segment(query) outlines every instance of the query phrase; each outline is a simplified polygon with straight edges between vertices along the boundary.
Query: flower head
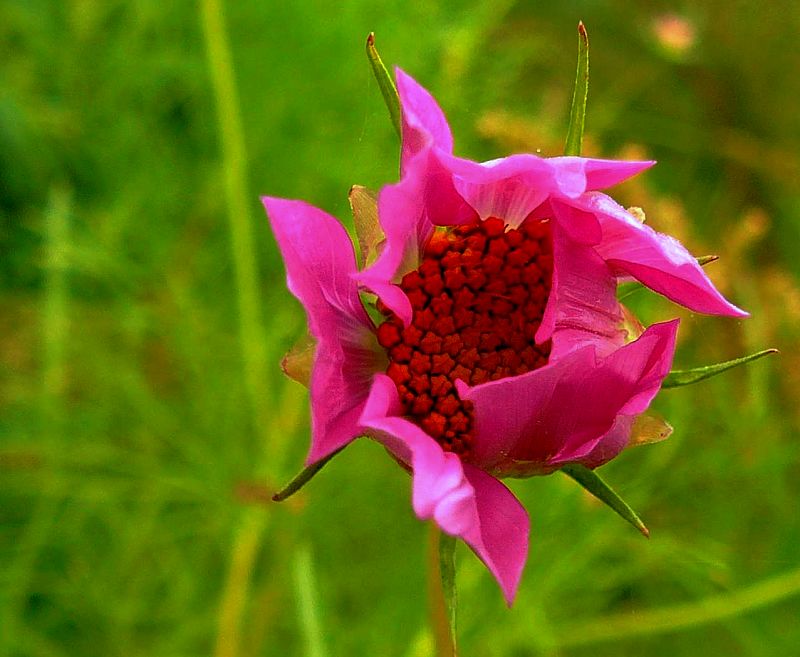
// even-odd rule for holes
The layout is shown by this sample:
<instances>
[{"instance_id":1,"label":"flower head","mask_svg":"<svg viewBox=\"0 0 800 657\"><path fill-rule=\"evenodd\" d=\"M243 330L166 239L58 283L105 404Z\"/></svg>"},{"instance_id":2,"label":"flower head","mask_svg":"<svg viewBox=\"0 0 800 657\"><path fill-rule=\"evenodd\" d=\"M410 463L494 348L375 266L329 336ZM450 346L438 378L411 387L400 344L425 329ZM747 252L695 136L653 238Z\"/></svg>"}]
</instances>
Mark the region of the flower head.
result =
<instances>
[{"instance_id":1,"label":"flower head","mask_svg":"<svg viewBox=\"0 0 800 657\"><path fill-rule=\"evenodd\" d=\"M619 280L634 279L696 312L733 316L746 315L721 296L689 253L677 241L650 229L600 191L650 167L653 163L561 157L547 159L527 154L481 163L454 157L452 135L443 113L430 94L399 69L396 73L402 111L401 180L379 192L378 216L385 239L376 261L358 272L353 247L344 229L333 217L305 203L266 197L262 199L286 263L288 287L305 306L316 347L311 378L312 442L308 463L324 458L365 433L380 442L413 473L413 506L419 518L432 518L445 531L466 541L496 577L509 602L513 599L527 554L529 523L525 510L498 478L546 474L573 462L594 468L615 457L627 444L634 419L648 407L670 369L678 320L653 325L638 336L627 335L615 289ZM374 323L361 303L364 290L373 295L382 321Z\"/></svg>"}]
</instances>

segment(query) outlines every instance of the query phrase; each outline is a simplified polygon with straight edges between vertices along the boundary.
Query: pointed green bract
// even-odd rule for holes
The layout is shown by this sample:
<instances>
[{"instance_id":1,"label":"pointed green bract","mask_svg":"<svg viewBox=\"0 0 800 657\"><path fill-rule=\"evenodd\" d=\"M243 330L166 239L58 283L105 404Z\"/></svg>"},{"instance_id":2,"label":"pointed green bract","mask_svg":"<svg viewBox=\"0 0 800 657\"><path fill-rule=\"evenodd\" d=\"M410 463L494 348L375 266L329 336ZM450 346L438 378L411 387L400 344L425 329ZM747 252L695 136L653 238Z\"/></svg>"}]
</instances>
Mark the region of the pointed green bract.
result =
<instances>
[{"instance_id":1,"label":"pointed green bract","mask_svg":"<svg viewBox=\"0 0 800 657\"><path fill-rule=\"evenodd\" d=\"M581 154L588 94L589 74L589 48L588 35L583 23L579 21L578 30L579 35L578 44L578 59L576 77L570 113L569 123L564 155L577 156Z\"/></svg>"},{"instance_id":2,"label":"pointed green bract","mask_svg":"<svg viewBox=\"0 0 800 657\"><path fill-rule=\"evenodd\" d=\"M695 383L711 377L733 368L759 359L765 356L779 352L773 348L760 351L756 353L727 361L702 367L694 368L686 370L677 370L671 371L662 383L662 388L671 388L683 386Z\"/></svg>"},{"instance_id":3,"label":"pointed green bract","mask_svg":"<svg viewBox=\"0 0 800 657\"><path fill-rule=\"evenodd\" d=\"M274 502L280 502L285 500L297 492L311 480L330 460L340 452L343 448L340 449L321 460L305 468L299 473L285 486L271 497Z\"/></svg>"},{"instance_id":4,"label":"pointed green bract","mask_svg":"<svg viewBox=\"0 0 800 657\"><path fill-rule=\"evenodd\" d=\"M645 536L649 538L649 531L633 509L594 471L579 464L570 464L563 467L562 471L573 479L595 497L606 504L619 515L633 526Z\"/></svg>"},{"instance_id":5,"label":"pointed green bract","mask_svg":"<svg viewBox=\"0 0 800 657\"><path fill-rule=\"evenodd\" d=\"M401 114L399 97L396 87L379 54L375 46L375 38L374 33L369 33L366 44L366 52L375 77L388 110L394 127L398 135L401 136Z\"/></svg>"}]
</instances>

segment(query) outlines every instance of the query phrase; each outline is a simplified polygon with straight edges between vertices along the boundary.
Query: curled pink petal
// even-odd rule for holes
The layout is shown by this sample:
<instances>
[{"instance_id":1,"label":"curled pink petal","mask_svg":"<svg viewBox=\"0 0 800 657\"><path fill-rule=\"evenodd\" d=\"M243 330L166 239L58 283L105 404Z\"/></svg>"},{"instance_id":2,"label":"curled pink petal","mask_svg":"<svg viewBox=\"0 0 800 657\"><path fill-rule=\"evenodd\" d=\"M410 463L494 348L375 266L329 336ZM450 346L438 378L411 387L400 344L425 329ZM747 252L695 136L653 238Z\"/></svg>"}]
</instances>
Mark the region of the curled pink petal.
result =
<instances>
[{"instance_id":1,"label":"curled pink petal","mask_svg":"<svg viewBox=\"0 0 800 657\"><path fill-rule=\"evenodd\" d=\"M402 127L401 170L405 174L407 164L411 158L424 149L434 146L450 154L453 149L453 138L446 117L433 96L410 76L397 67L395 71L397 87L401 105Z\"/></svg>"},{"instance_id":2,"label":"curled pink petal","mask_svg":"<svg viewBox=\"0 0 800 657\"><path fill-rule=\"evenodd\" d=\"M690 253L674 238L657 232L639 221L609 197L600 193L592 193L584 196L576 203L582 210L595 214L600 221L603 237L596 249L606 262L619 273L632 276L647 286L677 303L697 312L738 317L745 317L749 314L725 300Z\"/></svg>"},{"instance_id":3,"label":"curled pink petal","mask_svg":"<svg viewBox=\"0 0 800 657\"><path fill-rule=\"evenodd\" d=\"M455 189L480 218L501 217L511 228L519 227L529 214L542 204L555 189L554 169L547 160L534 155L522 154L488 162L480 163L436 152L437 158L452 175Z\"/></svg>"},{"instance_id":4,"label":"curled pink petal","mask_svg":"<svg viewBox=\"0 0 800 657\"><path fill-rule=\"evenodd\" d=\"M503 484L476 468L462 463L457 455L443 451L439 445L419 427L399 415L402 411L394 383L386 375L376 375L360 421L363 427L413 470L412 504L416 513L422 520L432 518L447 533L462 537L485 563L498 580L509 604L513 600L527 553L529 527L527 515L519 503Z\"/></svg>"},{"instance_id":5,"label":"curled pink petal","mask_svg":"<svg viewBox=\"0 0 800 657\"><path fill-rule=\"evenodd\" d=\"M352 244L343 227L330 215L304 202L267 197L262 197L263 202L286 265L288 287L303 305L308 317L309 329L317 343L311 379L312 443L307 462L313 463L336 451L358 435L357 422L367 396L372 373L378 369L383 358L374 336L374 328L361 303L356 285L352 278L356 265Z\"/></svg>"},{"instance_id":6,"label":"curled pink petal","mask_svg":"<svg viewBox=\"0 0 800 657\"><path fill-rule=\"evenodd\" d=\"M620 310L616 295L616 279L606 264L593 248L572 239L564 225L571 220L571 213L562 210L562 206L554 203L554 207L559 208L552 230L553 240L553 277L549 299L541 325L536 335L536 341L540 344L552 338L551 362L555 362L565 354L588 344L593 345L599 355L603 356L620 346L624 340Z\"/></svg>"},{"instance_id":7,"label":"curled pink petal","mask_svg":"<svg viewBox=\"0 0 800 657\"><path fill-rule=\"evenodd\" d=\"M479 522L471 527L463 536L465 540L487 566L502 588L507 604L511 605L516 593L527 556L530 530L530 520L524 508L509 489L499 481L475 466L464 464L464 471L474 490L477 516Z\"/></svg>"},{"instance_id":8,"label":"curled pink petal","mask_svg":"<svg viewBox=\"0 0 800 657\"><path fill-rule=\"evenodd\" d=\"M672 362L678 320L653 325L637 340L618 349L605 358L598 358L593 346L585 346L540 369L518 376L470 387L462 384L458 387L460 396L474 403L476 423L474 462L485 470L501 472L511 461L528 463L532 472L543 473L560 464L578 460L589 455L601 439L611 430L619 415L634 415L644 411L656 393Z\"/></svg>"},{"instance_id":9,"label":"curled pink petal","mask_svg":"<svg viewBox=\"0 0 800 657\"><path fill-rule=\"evenodd\" d=\"M432 235L435 225L451 225L464 223L474 218L474 212L456 192L450 175L432 155L430 149L426 148L409 160L406 173L398 183L384 187L379 194L378 203L379 220L385 235L384 247L378 259L366 270L354 275L358 283L376 294L384 304L399 316L406 325L411 321L412 313L411 306L407 298L397 285L402 276L418 266L423 247Z\"/></svg>"},{"instance_id":10,"label":"curled pink petal","mask_svg":"<svg viewBox=\"0 0 800 657\"><path fill-rule=\"evenodd\" d=\"M630 415L618 415L611 429L599 439L591 450L577 461L587 467L593 469L613 459L625 448L628 443L635 417Z\"/></svg>"}]
</instances>

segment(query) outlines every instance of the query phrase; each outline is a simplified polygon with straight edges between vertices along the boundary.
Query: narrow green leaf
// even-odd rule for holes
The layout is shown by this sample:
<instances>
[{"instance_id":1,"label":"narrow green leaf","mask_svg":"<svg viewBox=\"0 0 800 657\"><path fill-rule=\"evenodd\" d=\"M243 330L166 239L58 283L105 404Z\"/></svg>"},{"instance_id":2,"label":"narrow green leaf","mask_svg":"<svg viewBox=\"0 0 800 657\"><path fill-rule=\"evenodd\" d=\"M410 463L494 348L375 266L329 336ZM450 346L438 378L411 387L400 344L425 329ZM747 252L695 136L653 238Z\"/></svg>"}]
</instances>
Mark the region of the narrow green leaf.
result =
<instances>
[{"instance_id":1,"label":"narrow green leaf","mask_svg":"<svg viewBox=\"0 0 800 657\"><path fill-rule=\"evenodd\" d=\"M773 348L760 351L756 353L727 361L702 367L685 370L674 370L669 373L662 383L662 388L670 388L683 386L695 383L714 376L730 369L778 352L779 351Z\"/></svg>"},{"instance_id":2,"label":"narrow green leaf","mask_svg":"<svg viewBox=\"0 0 800 657\"><path fill-rule=\"evenodd\" d=\"M285 500L301 489L305 485L335 456L344 448L342 448L321 460L305 468L300 472L285 486L271 497L274 502L280 502Z\"/></svg>"},{"instance_id":3,"label":"narrow green leaf","mask_svg":"<svg viewBox=\"0 0 800 657\"><path fill-rule=\"evenodd\" d=\"M646 537L650 535L649 531L633 509L594 471L578 464L570 464L563 467L562 471L573 479L594 496L606 504L625 520L631 524Z\"/></svg>"},{"instance_id":4,"label":"narrow green leaf","mask_svg":"<svg viewBox=\"0 0 800 657\"><path fill-rule=\"evenodd\" d=\"M569 124L565 147L565 155L572 156L577 156L581 154L588 94L589 74L589 48L588 35L583 22L578 23L578 57L576 77L570 113Z\"/></svg>"},{"instance_id":5,"label":"narrow green leaf","mask_svg":"<svg viewBox=\"0 0 800 657\"><path fill-rule=\"evenodd\" d=\"M645 286L637 281L627 284L620 292L618 299L620 301L646 288ZM704 256L700 256L696 258L697 263L701 266L717 261L720 257L717 255L708 255Z\"/></svg>"},{"instance_id":6,"label":"narrow green leaf","mask_svg":"<svg viewBox=\"0 0 800 657\"><path fill-rule=\"evenodd\" d=\"M369 33L366 44L366 52L375 77L388 110L394 127L398 135L401 136L401 114L399 97L396 87L379 54L375 46L375 37L374 33Z\"/></svg>"}]
</instances>

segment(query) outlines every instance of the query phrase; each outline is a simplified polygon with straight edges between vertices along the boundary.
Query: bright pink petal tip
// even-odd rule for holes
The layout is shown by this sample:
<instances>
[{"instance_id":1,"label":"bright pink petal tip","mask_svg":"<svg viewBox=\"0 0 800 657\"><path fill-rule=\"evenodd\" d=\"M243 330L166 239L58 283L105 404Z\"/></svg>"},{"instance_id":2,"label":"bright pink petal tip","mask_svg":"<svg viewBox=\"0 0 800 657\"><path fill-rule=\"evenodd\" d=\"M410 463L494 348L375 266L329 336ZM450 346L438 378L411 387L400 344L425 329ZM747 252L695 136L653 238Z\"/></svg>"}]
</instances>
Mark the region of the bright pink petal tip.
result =
<instances>
[{"instance_id":1,"label":"bright pink petal tip","mask_svg":"<svg viewBox=\"0 0 800 657\"><path fill-rule=\"evenodd\" d=\"M450 154L453 149L453 138L444 113L432 95L423 87L401 69L395 68L396 83L400 100L402 117L402 140L401 169L404 173L408 161L426 147L435 147Z\"/></svg>"},{"instance_id":2,"label":"bright pink petal tip","mask_svg":"<svg viewBox=\"0 0 800 657\"><path fill-rule=\"evenodd\" d=\"M657 232L639 221L609 197L599 193L591 193L578 202L581 208L594 214L600 221L603 237L596 249L606 262L621 275L629 275L678 304L700 313L737 317L747 317L748 313L727 301L715 287L693 256L674 238Z\"/></svg>"},{"instance_id":3,"label":"bright pink petal tip","mask_svg":"<svg viewBox=\"0 0 800 657\"><path fill-rule=\"evenodd\" d=\"M422 519L432 518L446 533L462 537L486 564L499 583L509 604L515 595L528 550L529 523L526 512L506 487L489 475L461 461L457 455L442 450L438 443L419 427L404 418L394 383L386 375L376 375L360 421L363 427L382 443L399 459L411 467L413 472L412 500L415 513Z\"/></svg>"},{"instance_id":4,"label":"bright pink petal tip","mask_svg":"<svg viewBox=\"0 0 800 657\"><path fill-rule=\"evenodd\" d=\"M551 158L548 160L555 169L559 190L562 195L569 198L576 198L587 191L603 189L613 186L655 165L655 161L624 161L606 160L567 156Z\"/></svg>"},{"instance_id":5,"label":"bright pink petal tip","mask_svg":"<svg viewBox=\"0 0 800 657\"><path fill-rule=\"evenodd\" d=\"M359 434L357 422L368 394L370 381L382 355L375 339L373 326L361 303L356 285L352 278L356 268L353 246L344 229L334 217L304 202L263 196L264 206L286 266L288 287L303 305L308 317L309 330L317 342L311 379L312 443L307 462L313 463L341 448Z\"/></svg>"}]
</instances>

